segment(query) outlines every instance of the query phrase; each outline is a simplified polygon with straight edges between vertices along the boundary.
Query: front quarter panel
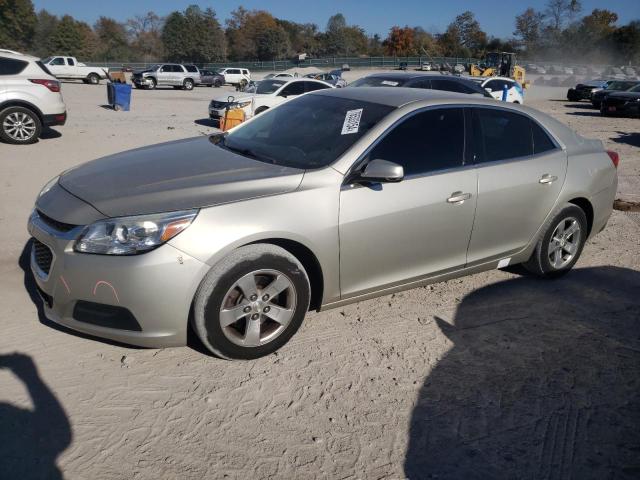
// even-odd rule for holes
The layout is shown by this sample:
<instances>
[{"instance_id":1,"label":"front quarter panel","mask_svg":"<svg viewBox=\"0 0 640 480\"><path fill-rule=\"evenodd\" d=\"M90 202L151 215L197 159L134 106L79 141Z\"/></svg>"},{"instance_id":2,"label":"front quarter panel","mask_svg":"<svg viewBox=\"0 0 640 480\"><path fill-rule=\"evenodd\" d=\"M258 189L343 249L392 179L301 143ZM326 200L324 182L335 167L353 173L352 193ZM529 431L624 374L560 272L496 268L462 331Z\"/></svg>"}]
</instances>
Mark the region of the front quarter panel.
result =
<instances>
[{"instance_id":1,"label":"front quarter panel","mask_svg":"<svg viewBox=\"0 0 640 480\"><path fill-rule=\"evenodd\" d=\"M190 227L168 243L212 267L235 249L246 244L277 239L283 239L298 242L313 252L321 266L324 282L323 304L338 300L340 295L339 280L339 246L338 229L339 193L343 176L331 168L307 172L299 188L293 192L231 203L202 209Z\"/></svg>"}]
</instances>

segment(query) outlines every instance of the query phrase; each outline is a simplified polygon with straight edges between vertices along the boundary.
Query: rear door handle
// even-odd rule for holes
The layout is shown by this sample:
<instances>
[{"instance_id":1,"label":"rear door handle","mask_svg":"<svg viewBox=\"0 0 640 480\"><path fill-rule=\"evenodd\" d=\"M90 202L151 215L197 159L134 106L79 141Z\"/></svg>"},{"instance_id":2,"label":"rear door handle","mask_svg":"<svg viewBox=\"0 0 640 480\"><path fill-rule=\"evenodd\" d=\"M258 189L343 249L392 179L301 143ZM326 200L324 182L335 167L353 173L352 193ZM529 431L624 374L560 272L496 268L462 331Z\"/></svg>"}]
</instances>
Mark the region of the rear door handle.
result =
<instances>
[{"instance_id":1,"label":"rear door handle","mask_svg":"<svg viewBox=\"0 0 640 480\"><path fill-rule=\"evenodd\" d=\"M447 200L448 203L455 204L460 204L467 200L471 198L471 194L469 193L464 193L460 191L456 191L458 192L453 192L449 198Z\"/></svg>"},{"instance_id":2,"label":"rear door handle","mask_svg":"<svg viewBox=\"0 0 640 480\"><path fill-rule=\"evenodd\" d=\"M545 174L540 178L539 183L542 184L550 184L556 181L558 178L559 177L548 174Z\"/></svg>"}]
</instances>

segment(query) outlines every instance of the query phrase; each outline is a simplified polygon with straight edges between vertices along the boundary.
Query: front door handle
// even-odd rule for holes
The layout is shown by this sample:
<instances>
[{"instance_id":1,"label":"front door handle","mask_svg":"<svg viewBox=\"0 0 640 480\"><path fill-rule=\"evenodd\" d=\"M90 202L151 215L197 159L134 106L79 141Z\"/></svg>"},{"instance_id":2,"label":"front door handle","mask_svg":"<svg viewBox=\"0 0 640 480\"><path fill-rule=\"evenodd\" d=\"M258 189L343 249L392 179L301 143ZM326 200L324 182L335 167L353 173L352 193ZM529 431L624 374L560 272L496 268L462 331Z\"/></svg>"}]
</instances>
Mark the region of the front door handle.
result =
<instances>
[{"instance_id":1,"label":"front door handle","mask_svg":"<svg viewBox=\"0 0 640 480\"><path fill-rule=\"evenodd\" d=\"M458 192L453 192L449 198L447 200L448 203L455 204L461 204L466 200L467 200L472 197L470 193L464 193L460 191L456 191Z\"/></svg>"},{"instance_id":2,"label":"front door handle","mask_svg":"<svg viewBox=\"0 0 640 480\"><path fill-rule=\"evenodd\" d=\"M551 184L557 180L558 178L559 177L548 174L545 174L539 179L539 183L542 184Z\"/></svg>"}]
</instances>

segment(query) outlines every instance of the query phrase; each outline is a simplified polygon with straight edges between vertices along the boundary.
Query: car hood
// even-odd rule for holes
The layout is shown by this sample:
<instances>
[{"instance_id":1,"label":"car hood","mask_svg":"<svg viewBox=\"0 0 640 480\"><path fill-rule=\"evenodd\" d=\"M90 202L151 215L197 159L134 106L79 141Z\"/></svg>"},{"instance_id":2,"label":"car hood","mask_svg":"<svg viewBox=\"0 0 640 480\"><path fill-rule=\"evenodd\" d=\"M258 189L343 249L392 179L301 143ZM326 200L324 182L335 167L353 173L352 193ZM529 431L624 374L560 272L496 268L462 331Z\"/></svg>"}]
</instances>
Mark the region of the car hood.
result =
<instances>
[{"instance_id":1,"label":"car hood","mask_svg":"<svg viewBox=\"0 0 640 480\"><path fill-rule=\"evenodd\" d=\"M127 151L92 161L64 172L59 179L60 186L76 197L85 201L106 216L111 217L157 213L203 207L292 191L299 187L305 170L279 166L251 159L234 153L213 144L208 137L197 137Z\"/></svg>"}]
</instances>

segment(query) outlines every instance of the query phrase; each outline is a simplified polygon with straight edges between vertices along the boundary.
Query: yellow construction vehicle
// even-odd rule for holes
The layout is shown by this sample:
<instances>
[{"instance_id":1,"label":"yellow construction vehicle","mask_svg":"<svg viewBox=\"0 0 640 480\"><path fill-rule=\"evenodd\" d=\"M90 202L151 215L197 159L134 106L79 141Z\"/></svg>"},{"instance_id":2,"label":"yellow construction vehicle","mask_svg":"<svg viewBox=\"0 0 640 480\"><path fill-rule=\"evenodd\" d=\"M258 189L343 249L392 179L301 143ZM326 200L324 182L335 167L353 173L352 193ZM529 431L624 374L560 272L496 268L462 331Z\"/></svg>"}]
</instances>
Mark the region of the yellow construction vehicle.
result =
<instances>
[{"instance_id":1,"label":"yellow construction vehicle","mask_svg":"<svg viewBox=\"0 0 640 480\"><path fill-rule=\"evenodd\" d=\"M501 52L489 52L484 59L479 65L472 64L470 70L470 75L483 77L498 76L510 77L517 81L525 87L528 86L525 81L525 69L516 64L516 58L515 53Z\"/></svg>"}]
</instances>

